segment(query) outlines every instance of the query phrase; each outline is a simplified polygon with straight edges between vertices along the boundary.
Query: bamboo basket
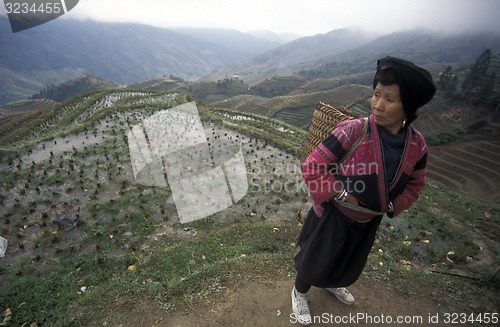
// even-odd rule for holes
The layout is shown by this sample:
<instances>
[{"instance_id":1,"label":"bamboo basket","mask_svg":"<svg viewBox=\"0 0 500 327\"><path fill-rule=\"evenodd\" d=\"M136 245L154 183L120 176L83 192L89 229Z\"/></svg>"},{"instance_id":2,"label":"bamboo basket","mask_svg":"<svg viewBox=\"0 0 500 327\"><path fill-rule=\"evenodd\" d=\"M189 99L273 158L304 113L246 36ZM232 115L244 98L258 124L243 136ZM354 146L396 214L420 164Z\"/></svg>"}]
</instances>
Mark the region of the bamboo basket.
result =
<instances>
[{"instance_id":1,"label":"bamboo basket","mask_svg":"<svg viewBox=\"0 0 500 327\"><path fill-rule=\"evenodd\" d=\"M336 126L339 123L345 120L362 117L361 116L344 107L334 107L328 104L321 102L319 102L316 107L307 133L303 149L303 159L305 159L312 151L315 148L327 137Z\"/></svg>"}]
</instances>

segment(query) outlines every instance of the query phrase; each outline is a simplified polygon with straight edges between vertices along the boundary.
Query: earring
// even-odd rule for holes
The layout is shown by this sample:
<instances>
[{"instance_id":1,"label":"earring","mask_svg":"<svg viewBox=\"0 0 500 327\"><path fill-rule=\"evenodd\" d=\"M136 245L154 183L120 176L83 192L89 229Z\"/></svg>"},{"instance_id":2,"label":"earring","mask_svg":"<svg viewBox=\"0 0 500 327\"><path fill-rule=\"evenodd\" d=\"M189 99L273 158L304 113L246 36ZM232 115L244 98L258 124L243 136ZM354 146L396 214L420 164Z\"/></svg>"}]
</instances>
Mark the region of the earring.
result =
<instances>
[{"instance_id":1,"label":"earring","mask_svg":"<svg viewBox=\"0 0 500 327\"><path fill-rule=\"evenodd\" d=\"M402 128L405 128L406 124L406 117L405 117L402 123Z\"/></svg>"}]
</instances>

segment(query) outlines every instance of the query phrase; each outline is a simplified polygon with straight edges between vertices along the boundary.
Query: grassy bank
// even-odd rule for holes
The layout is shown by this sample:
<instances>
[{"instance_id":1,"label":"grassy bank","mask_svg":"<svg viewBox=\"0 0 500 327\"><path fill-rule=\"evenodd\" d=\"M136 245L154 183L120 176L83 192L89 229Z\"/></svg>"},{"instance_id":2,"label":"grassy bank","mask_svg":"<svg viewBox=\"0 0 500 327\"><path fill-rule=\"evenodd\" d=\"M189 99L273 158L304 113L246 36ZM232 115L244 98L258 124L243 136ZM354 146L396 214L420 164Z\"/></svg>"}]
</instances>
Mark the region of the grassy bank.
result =
<instances>
[{"instance_id":1,"label":"grassy bank","mask_svg":"<svg viewBox=\"0 0 500 327\"><path fill-rule=\"evenodd\" d=\"M96 240L96 250L91 253L75 253L53 259L65 263L57 268L48 267L42 271L30 272L27 263L21 271L11 268L3 269L2 274L16 274L1 289L2 310L9 308L12 312L12 327L34 322L46 326L75 325L83 326L99 319L103 308L117 299L151 298L161 308L168 311L182 310L208 302L227 286L257 278L271 281L278 276L293 276L291 252L300 228L298 220L275 222L241 220L237 222L222 222L215 216L183 226L184 233L176 237L159 234L136 244L139 248L119 254L108 236ZM382 282L409 296L424 290L430 298L444 299L449 306L443 310L468 310L474 312L495 312L499 291L498 283L491 279L492 266L487 262L470 263L466 257L477 258L481 251L490 251L496 261L499 255L487 240L485 249L475 243L477 229L469 226L479 224L474 219L475 213L489 214L492 219L498 219L498 208L483 204L479 200L462 195L458 198L431 184L415 207L393 221L385 217L364 274L375 281ZM460 227L439 213L437 207L457 219L468 222L468 228ZM136 228L145 230L150 229L148 221L143 219ZM195 236L189 238L184 235L190 233Z\"/></svg>"}]
</instances>

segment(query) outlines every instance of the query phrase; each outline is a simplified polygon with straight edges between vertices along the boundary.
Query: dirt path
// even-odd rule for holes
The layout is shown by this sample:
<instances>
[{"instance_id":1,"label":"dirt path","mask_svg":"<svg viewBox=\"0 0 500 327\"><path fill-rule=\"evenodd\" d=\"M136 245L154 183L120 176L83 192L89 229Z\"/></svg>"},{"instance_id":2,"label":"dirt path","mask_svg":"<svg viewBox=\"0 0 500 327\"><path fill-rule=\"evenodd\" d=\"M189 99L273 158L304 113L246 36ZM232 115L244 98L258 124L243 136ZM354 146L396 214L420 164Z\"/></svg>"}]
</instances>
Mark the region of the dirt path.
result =
<instances>
[{"instance_id":1,"label":"dirt path","mask_svg":"<svg viewBox=\"0 0 500 327\"><path fill-rule=\"evenodd\" d=\"M290 317L291 309L291 303L290 294L293 283L293 277L279 279L270 285L257 281L253 281L239 287L231 287L218 294L211 304L200 306L193 306L190 311L169 313L164 310L152 309L152 305L147 300L136 303L135 310L128 312L109 310L105 322L99 326L165 326L182 327L249 326L301 326ZM333 296L322 289L313 287L309 293L309 301L313 317L317 322L313 325L358 326L446 326L443 322L444 316L440 316L439 323L429 323L429 315L434 316L442 310L442 304L418 294L409 297L401 295L398 291L391 289L385 283L379 283L362 276L357 282L349 288L355 297L357 302L354 306L348 306L341 303ZM395 323L398 317L408 319L408 323Z\"/></svg>"}]
</instances>

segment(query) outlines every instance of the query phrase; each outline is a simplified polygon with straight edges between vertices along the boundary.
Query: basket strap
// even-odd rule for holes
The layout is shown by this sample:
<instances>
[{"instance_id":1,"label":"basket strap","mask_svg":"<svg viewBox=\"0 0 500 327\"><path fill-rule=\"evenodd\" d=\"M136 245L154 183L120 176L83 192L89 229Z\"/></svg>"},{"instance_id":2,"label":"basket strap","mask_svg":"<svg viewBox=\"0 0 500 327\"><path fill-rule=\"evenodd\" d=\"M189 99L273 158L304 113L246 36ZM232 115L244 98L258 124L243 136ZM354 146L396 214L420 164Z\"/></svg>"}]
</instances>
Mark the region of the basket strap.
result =
<instances>
[{"instance_id":1,"label":"basket strap","mask_svg":"<svg viewBox=\"0 0 500 327\"><path fill-rule=\"evenodd\" d=\"M361 135L353 144L349 150L338 162L339 163L343 162L344 160L357 150L357 149L362 142L367 133L368 127L368 117L365 117L363 120L363 130Z\"/></svg>"}]
</instances>

